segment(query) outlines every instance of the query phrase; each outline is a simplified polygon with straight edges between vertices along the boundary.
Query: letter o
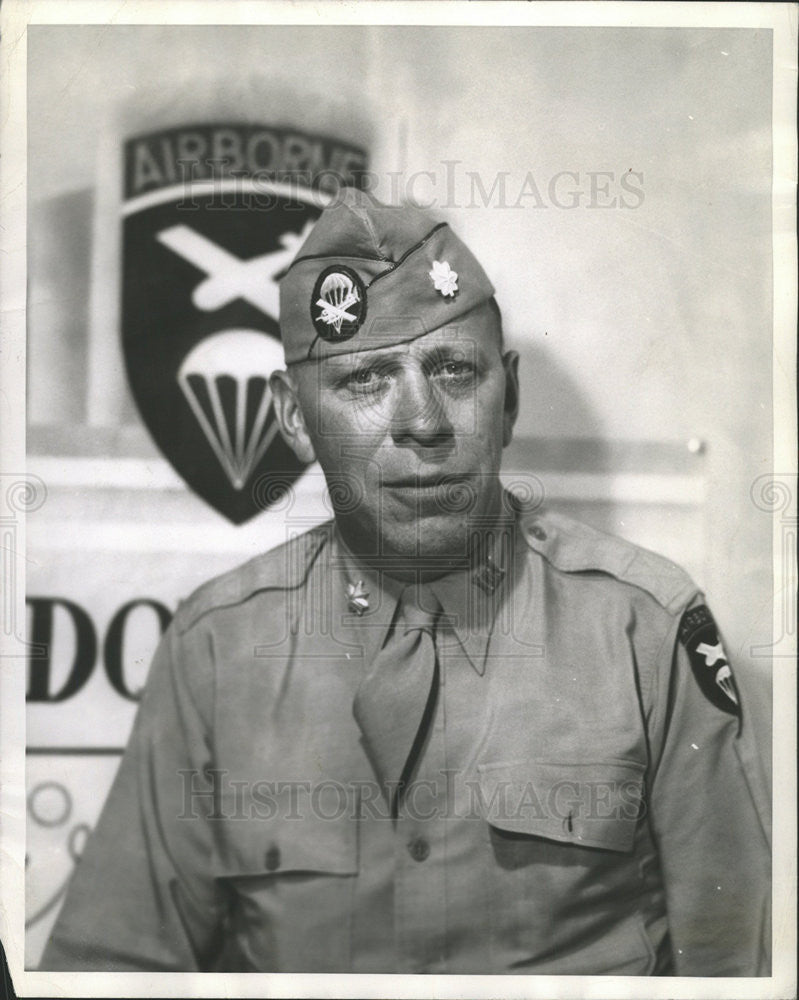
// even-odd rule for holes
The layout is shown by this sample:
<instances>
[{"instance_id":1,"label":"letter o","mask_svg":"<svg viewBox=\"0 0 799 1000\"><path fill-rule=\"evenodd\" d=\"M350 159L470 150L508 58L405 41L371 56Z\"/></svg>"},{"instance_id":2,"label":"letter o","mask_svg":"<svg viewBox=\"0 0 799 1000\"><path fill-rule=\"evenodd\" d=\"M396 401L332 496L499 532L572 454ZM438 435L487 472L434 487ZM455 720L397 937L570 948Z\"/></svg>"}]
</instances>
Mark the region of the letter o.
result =
<instances>
[{"instance_id":1,"label":"letter o","mask_svg":"<svg viewBox=\"0 0 799 1000\"><path fill-rule=\"evenodd\" d=\"M139 701L140 692L131 692L126 686L124 676L122 658L124 631L128 616L136 607L143 606L151 607L157 613L162 635L168 626L172 617L171 612L162 604L153 600L140 598L128 602L117 611L109 625L104 644L104 661L107 676L113 688L122 696L133 701Z\"/></svg>"}]
</instances>

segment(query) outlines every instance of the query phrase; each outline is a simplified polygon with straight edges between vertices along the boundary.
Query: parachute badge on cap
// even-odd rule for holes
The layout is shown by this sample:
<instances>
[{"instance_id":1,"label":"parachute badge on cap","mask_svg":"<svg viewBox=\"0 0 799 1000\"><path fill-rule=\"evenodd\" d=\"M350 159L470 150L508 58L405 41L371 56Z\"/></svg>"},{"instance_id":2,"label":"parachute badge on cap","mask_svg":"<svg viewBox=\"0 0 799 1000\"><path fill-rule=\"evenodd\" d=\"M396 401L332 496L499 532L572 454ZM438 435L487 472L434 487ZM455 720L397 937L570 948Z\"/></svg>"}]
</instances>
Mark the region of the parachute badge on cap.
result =
<instances>
[{"instance_id":1,"label":"parachute badge on cap","mask_svg":"<svg viewBox=\"0 0 799 1000\"><path fill-rule=\"evenodd\" d=\"M337 342L344 341L354 336L364 321L366 313L366 290L362 280L354 270L342 265L325 268L318 277L314 286L311 298L311 316L314 327L319 337L326 341Z\"/></svg>"},{"instance_id":2,"label":"parachute badge on cap","mask_svg":"<svg viewBox=\"0 0 799 1000\"><path fill-rule=\"evenodd\" d=\"M458 319L493 297L495 289L476 257L445 222L436 221L428 212L413 205L394 206L382 204L367 191L344 187L331 204L327 206L280 281L280 327L287 364L308 360L323 361L338 355L391 347L412 341Z\"/></svg>"}]
</instances>

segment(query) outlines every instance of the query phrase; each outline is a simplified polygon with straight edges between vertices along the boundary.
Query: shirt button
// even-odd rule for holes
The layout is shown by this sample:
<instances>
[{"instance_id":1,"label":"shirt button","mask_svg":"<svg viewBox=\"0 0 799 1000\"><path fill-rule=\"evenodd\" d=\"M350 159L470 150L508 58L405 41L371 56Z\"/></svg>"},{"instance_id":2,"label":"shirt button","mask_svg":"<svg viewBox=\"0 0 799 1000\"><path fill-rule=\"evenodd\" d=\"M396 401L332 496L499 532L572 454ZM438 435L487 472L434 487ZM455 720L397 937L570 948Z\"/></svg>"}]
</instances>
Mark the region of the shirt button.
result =
<instances>
[{"instance_id":1,"label":"shirt button","mask_svg":"<svg viewBox=\"0 0 799 1000\"><path fill-rule=\"evenodd\" d=\"M543 528L537 525L533 525L530 530L531 534L537 539L542 541L547 539L547 535Z\"/></svg>"},{"instance_id":2,"label":"shirt button","mask_svg":"<svg viewBox=\"0 0 799 1000\"><path fill-rule=\"evenodd\" d=\"M264 861L266 869L269 871L275 871L280 867L281 861L281 853L279 847L275 846L271 846L266 853Z\"/></svg>"},{"instance_id":3,"label":"shirt button","mask_svg":"<svg viewBox=\"0 0 799 1000\"><path fill-rule=\"evenodd\" d=\"M408 849L411 856L416 862L423 862L430 856L430 845L426 839L420 837L411 841L408 845Z\"/></svg>"}]
</instances>

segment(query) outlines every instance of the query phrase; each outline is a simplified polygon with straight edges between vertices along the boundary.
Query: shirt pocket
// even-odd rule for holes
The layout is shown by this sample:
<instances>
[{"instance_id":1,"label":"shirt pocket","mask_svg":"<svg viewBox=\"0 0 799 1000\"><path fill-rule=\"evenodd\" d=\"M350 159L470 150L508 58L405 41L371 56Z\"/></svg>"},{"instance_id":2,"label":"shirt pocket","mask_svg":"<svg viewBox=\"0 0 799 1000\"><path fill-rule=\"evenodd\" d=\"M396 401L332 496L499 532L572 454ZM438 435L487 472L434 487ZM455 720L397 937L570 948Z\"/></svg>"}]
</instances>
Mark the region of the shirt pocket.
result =
<instances>
[{"instance_id":1,"label":"shirt pocket","mask_svg":"<svg viewBox=\"0 0 799 1000\"><path fill-rule=\"evenodd\" d=\"M633 761L575 762L564 763L530 759L478 765L479 806L485 825L486 884L493 963L501 971L559 974L648 974L655 965L654 949L645 931L643 889L640 864L634 853L638 823L642 815L644 766Z\"/></svg>"},{"instance_id":2,"label":"shirt pocket","mask_svg":"<svg viewBox=\"0 0 799 1000\"><path fill-rule=\"evenodd\" d=\"M358 829L356 820L347 816L332 820L308 815L294 819L279 816L268 819L228 820L219 838L212 862L213 876L227 887L230 895L229 938L230 968L252 971L301 972L345 972L350 970L352 911L355 878L358 873Z\"/></svg>"},{"instance_id":3,"label":"shirt pocket","mask_svg":"<svg viewBox=\"0 0 799 1000\"><path fill-rule=\"evenodd\" d=\"M638 819L642 811L644 766L636 762L618 761L599 763L559 763L526 760L478 765L481 810L489 824L500 830L558 842L630 853L633 847Z\"/></svg>"}]
</instances>

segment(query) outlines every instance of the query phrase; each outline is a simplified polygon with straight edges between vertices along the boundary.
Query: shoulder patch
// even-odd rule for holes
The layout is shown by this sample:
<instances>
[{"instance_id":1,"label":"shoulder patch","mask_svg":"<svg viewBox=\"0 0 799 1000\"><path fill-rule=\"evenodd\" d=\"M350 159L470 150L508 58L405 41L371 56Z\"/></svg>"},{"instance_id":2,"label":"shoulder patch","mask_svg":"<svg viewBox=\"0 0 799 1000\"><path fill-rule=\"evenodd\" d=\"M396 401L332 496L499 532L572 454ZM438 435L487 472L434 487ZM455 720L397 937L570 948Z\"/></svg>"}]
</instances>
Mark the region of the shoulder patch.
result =
<instances>
[{"instance_id":1,"label":"shoulder patch","mask_svg":"<svg viewBox=\"0 0 799 1000\"><path fill-rule=\"evenodd\" d=\"M175 626L179 633L184 633L205 614L219 607L231 606L241 603L257 592L271 589L288 591L302 586L317 556L330 536L333 522L327 522L290 541L259 555L230 571L212 579L202 585L180 604L175 615Z\"/></svg>"},{"instance_id":2,"label":"shoulder patch","mask_svg":"<svg viewBox=\"0 0 799 1000\"><path fill-rule=\"evenodd\" d=\"M700 591L692 579L681 567L666 558L618 537L605 533L564 515L552 512L522 514L520 524L528 544L558 569L568 572L599 571L646 591L668 612L676 615Z\"/></svg>"},{"instance_id":3,"label":"shoulder patch","mask_svg":"<svg viewBox=\"0 0 799 1000\"><path fill-rule=\"evenodd\" d=\"M740 701L734 679L712 614L707 606L703 604L685 610L679 628L679 637L688 654L693 673L703 693L717 708L736 716L740 716Z\"/></svg>"}]
</instances>

